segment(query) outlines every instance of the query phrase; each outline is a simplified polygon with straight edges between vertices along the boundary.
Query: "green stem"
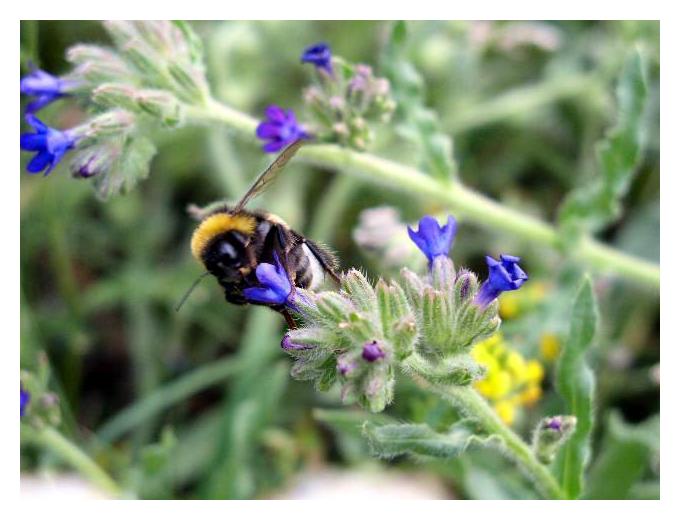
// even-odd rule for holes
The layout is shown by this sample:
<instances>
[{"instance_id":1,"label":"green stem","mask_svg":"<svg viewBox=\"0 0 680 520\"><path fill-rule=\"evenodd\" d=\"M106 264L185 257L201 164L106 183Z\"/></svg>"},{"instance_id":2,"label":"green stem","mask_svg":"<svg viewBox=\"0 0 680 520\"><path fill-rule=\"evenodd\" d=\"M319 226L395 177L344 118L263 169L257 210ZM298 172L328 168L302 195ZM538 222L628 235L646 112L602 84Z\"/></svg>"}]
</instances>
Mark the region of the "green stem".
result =
<instances>
[{"instance_id":1,"label":"green stem","mask_svg":"<svg viewBox=\"0 0 680 520\"><path fill-rule=\"evenodd\" d=\"M172 382L156 390L141 400L126 408L104 424L97 432L97 440L107 443L113 442L125 434L164 410L211 386L222 382L238 370L238 365L232 358L226 358L207 365L200 367Z\"/></svg>"},{"instance_id":2,"label":"green stem","mask_svg":"<svg viewBox=\"0 0 680 520\"><path fill-rule=\"evenodd\" d=\"M457 183L444 183L412 167L387 160L370 154L358 152L330 144L320 144L305 146L299 153L300 158L311 163L357 176L369 182L383 185L430 201L435 201L456 212L458 216L467 218L483 226L499 231L506 231L529 241L559 249L561 242L558 230L549 224L505 206ZM660 271L657 265L616 250L593 239L587 238L569 252L575 258L595 268L618 275L655 288L660 287ZM253 118L211 99L204 107L186 107L187 116L197 121L213 121L222 123L255 141L254 130L258 122Z\"/></svg>"},{"instance_id":3,"label":"green stem","mask_svg":"<svg viewBox=\"0 0 680 520\"><path fill-rule=\"evenodd\" d=\"M28 442L39 445L53 453L70 465L93 483L112 496L118 498L123 496L123 491L109 475L86 454L54 428L48 427L38 430L28 427L22 427L22 438Z\"/></svg>"},{"instance_id":4,"label":"green stem","mask_svg":"<svg viewBox=\"0 0 680 520\"><path fill-rule=\"evenodd\" d=\"M427 383L432 390L446 400L464 415L473 419L481 426L484 431L501 439L506 452L520 468L534 483L544 497L550 499L564 499L563 491L554 477L547 467L538 461L532 450L516 433L506 426L479 393L469 386L443 386Z\"/></svg>"}]
</instances>

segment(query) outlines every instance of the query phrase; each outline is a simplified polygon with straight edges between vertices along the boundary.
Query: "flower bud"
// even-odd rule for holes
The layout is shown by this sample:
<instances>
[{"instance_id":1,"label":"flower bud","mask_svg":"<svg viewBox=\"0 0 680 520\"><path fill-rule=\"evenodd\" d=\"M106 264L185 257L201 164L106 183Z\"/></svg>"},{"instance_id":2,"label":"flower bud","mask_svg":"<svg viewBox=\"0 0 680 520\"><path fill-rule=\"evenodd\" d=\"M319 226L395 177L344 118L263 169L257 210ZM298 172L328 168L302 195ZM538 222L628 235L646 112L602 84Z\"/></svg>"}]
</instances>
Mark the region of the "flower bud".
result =
<instances>
[{"instance_id":1,"label":"flower bud","mask_svg":"<svg viewBox=\"0 0 680 520\"><path fill-rule=\"evenodd\" d=\"M376 340L372 340L372 341L365 343L362 350L362 358L366 361L372 363L377 361L385 357L384 347L381 347L381 344Z\"/></svg>"},{"instance_id":2,"label":"flower bud","mask_svg":"<svg viewBox=\"0 0 680 520\"><path fill-rule=\"evenodd\" d=\"M181 107L177 99L171 94L165 91L153 90L142 90L137 95L136 100L139 107L149 114L161 120L162 124L169 127L173 127L179 125L182 119Z\"/></svg>"},{"instance_id":3,"label":"flower bud","mask_svg":"<svg viewBox=\"0 0 680 520\"><path fill-rule=\"evenodd\" d=\"M546 464L551 462L560 446L566 442L575 430L577 419L573 416L555 416L543 418L539 423L534 432L533 441L533 449L538 459L542 462Z\"/></svg>"},{"instance_id":4,"label":"flower bud","mask_svg":"<svg viewBox=\"0 0 680 520\"><path fill-rule=\"evenodd\" d=\"M87 122L84 126L84 137L90 139L98 139L104 137L129 133L134 127L136 120L134 114L125 110L110 110L99 115Z\"/></svg>"},{"instance_id":5,"label":"flower bud","mask_svg":"<svg viewBox=\"0 0 680 520\"><path fill-rule=\"evenodd\" d=\"M136 97L138 92L136 88L128 84L108 83L100 85L94 89L91 95L94 102L102 106L110 108L121 108L133 111L137 109Z\"/></svg>"},{"instance_id":6,"label":"flower bud","mask_svg":"<svg viewBox=\"0 0 680 520\"><path fill-rule=\"evenodd\" d=\"M354 310L350 301L339 294L328 291L317 295L316 306L323 319L332 324L338 325L339 323L346 322L350 313Z\"/></svg>"},{"instance_id":7,"label":"flower bud","mask_svg":"<svg viewBox=\"0 0 680 520\"><path fill-rule=\"evenodd\" d=\"M127 63L120 55L109 49L94 45L78 44L67 49L66 59L76 66L74 71L67 77L94 86L109 82L124 83L130 82L134 72Z\"/></svg>"},{"instance_id":8,"label":"flower bud","mask_svg":"<svg viewBox=\"0 0 680 520\"><path fill-rule=\"evenodd\" d=\"M377 312L377 306L376 297L372 286L361 272L355 269L350 269L342 278L341 284L343 289L355 304L359 310L371 313Z\"/></svg>"}]
</instances>

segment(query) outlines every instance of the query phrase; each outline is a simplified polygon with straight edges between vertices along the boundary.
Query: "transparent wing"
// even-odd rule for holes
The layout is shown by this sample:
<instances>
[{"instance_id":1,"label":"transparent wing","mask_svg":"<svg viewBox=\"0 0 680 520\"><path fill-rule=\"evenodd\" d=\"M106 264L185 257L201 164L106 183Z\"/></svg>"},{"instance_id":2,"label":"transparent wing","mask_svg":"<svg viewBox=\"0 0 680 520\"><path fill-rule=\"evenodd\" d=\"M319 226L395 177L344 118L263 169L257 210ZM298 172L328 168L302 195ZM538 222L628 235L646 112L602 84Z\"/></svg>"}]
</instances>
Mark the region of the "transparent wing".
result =
<instances>
[{"instance_id":1,"label":"transparent wing","mask_svg":"<svg viewBox=\"0 0 680 520\"><path fill-rule=\"evenodd\" d=\"M249 201L264 191L295 154L305 141L303 139L299 139L285 148L266 170L260 175L238 203L233 211L237 212L243 209Z\"/></svg>"}]
</instances>

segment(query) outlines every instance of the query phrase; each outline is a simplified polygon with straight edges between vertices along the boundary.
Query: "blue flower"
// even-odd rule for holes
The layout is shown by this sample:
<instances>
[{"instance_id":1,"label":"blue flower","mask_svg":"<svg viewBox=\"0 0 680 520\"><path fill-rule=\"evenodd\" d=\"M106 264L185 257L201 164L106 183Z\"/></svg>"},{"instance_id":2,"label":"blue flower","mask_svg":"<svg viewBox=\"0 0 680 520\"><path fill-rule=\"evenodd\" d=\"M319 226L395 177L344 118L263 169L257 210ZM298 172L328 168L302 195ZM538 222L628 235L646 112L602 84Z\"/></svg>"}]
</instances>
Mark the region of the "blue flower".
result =
<instances>
[{"instance_id":1,"label":"blue flower","mask_svg":"<svg viewBox=\"0 0 680 520\"><path fill-rule=\"evenodd\" d=\"M28 114L36 112L53 101L67 95L66 89L71 86L71 82L62 79L40 69L34 69L20 80L20 93L37 98L29 104L26 109Z\"/></svg>"},{"instance_id":2,"label":"blue flower","mask_svg":"<svg viewBox=\"0 0 680 520\"><path fill-rule=\"evenodd\" d=\"M440 227L436 219L432 216L426 215L420 220L417 232L408 227L408 233L411 239L425 255L428 259L430 267L435 257L442 255L447 256L453 243L457 229L457 223L453 216L449 216L445 225Z\"/></svg>"},{"instance_id":3,"label":"blue flower","mask_svg":"<svg viewBox=\"0 0 680 520\"><path fill-rule=\"evenodd\" d=\"M295 309L292 299L293 288L287 272L280 261L277 253L274 253L274 265L264 262L259 264L256 269L256 275L257 279L261 285L260 287L251 287L244 289L243 294L250 302L257 303L285 305Z\"/></svg>"},{"instance_id":4,"label":"blue flower","mask_svg":"<svg viewBox=\"0 0 680 520\"><path fill-rule=\"evenodd\" d=\"M29 392L24 390L23 386L21 384L20 389L20 416L23 417L25 413L27 407L30 401L31 396Z\"/></svg>"},{"instance_id":5,"label":"blue flower","mask_svg":"<svg viewBox=\"0 0 680 520\"><path fill-rule=\"evenodd\" d=\"M526 274L519 266L520 258L508 255L500 255L500 262L491 257L487 256L486 260L489 270L489 274L487 279L482 285L474 301L474 303L482 308L486 307L502 293L500 292L516 290L520 288L528 278Z\"/></svg>"},{"instance_id":6,"label":"blue flower","mask_svg":"<svg viewBox=\"0 0 680 520\"><path fill-rule=\"evenodd\" d=\"M45 170L44 174L48 175L59 162L66 152L74 147L76 143L76 138L73 132L68 130L62 131L48 127L34 115L30 114L26 118L28 123L33 127L36 132L31 134L22 134L20 138L20 147L24 150L38 152L28 164L26 169L31 173L38 173Z\"/></svg>"},{"instance_id":7,"label":"blue flower","mask_svg":"<svg viewBox=\"0 0 680 520\"><path fill-rule=\"evenodd\" d=\"M367 361L372 363L376 361L385 357L385 353L376 340L374 340L364 344L362 352L362 358Z\"/></svg>"},{"instance_id":8,"label":"blue flower","mask_svg":"<svg viewBox=\"0 0 680 520\"><path fill-rule=\"evenodd\" d=\"M329 45L323 42L319 42L304 49L300 59L302 63L313 63L317 68L325 71L329 74L333 73L332 64L332 53Z\"/></svg>"},{"instance_id":9,"label":"blue flower","mask_svg":"<svg viewBox=\"0 0 680 520\"><path fill-rule=\"evenodd\" d=\"M276 105L271 105L265 111L265 120L260 123L256 130L256 136L266 142L263 147L264 151L270 153L279 151L291 143L301 138L305 139L310 137L298 123L293 110L285 110Z\"/></svg>"}]
</instances>

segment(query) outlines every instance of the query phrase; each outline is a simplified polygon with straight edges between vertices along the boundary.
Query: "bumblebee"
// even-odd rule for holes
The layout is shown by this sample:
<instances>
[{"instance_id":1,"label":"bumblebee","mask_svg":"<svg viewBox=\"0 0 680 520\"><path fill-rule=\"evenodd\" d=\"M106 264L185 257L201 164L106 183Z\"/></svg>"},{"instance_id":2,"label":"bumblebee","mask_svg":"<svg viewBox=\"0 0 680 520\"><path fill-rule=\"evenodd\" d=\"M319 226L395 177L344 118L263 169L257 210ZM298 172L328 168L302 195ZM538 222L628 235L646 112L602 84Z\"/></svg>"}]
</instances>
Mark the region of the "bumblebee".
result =
<instances>
[{"instance_id":1,"label":"bumblebee","mask_svg":"<svg viewBox=\"0 0 680 520\"><path fill-rule=\"evenodd\" d=\"M191 250L194 257L203 264L207 272L201 277L212 274L224 290L226 300L237 305L251 304L265 305L284 315L289 325L294 326L294 322L284 306L247 300L243 295L244 288L258 286L255 274L256 267L263 262L273 264L278 260L284 268L293 286L306 289L317 289L323 282L326 274L339 283L336 272L338 265L336 258L327 248L310 240L292 229L279 216L263 211L251 211L244 209L247 203L266 189L302 145L303 141L298 140L287 147L257 179L237 204L232 207L225 205L204 214L191 239Z\"/></svg>"}]
</instances>

